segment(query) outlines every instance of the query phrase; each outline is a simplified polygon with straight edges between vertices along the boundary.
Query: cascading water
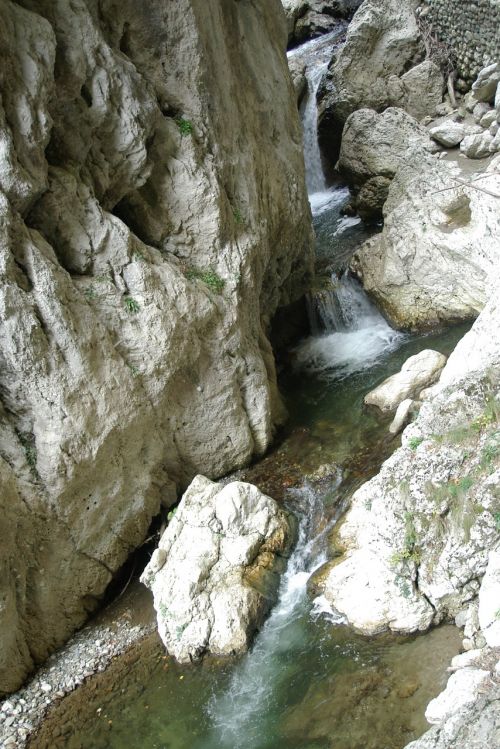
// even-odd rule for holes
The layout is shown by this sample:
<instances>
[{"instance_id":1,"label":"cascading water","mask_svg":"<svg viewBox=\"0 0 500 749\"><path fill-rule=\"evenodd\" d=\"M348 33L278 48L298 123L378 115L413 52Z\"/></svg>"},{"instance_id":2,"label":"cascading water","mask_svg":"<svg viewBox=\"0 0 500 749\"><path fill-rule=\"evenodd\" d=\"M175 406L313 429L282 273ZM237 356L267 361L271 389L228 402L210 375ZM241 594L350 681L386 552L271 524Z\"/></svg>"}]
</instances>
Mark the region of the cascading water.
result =
<instances>
[{"instance_id":1,"label":"cascading water","mask_svg":"<svg viewBox=\"0 0 500 749\"><path fill-rule=\"evenodd\" d=\"M399 346L404 339L404 335L390 327L378 310L369 300L359 283L345 272L340 280L333 280L334 288L323 290L309 296L308 305L313 336L302 342L296 350L296 362L299 367L332 379L340 379L372 367L382 357Z\"/></svg>"},{"instance_id":2,"label":"cascading water","mask_svg":"<svg viewBox=\"0 0 500 749\"><path fill-rule=\"evenodd\" d=\"M213 743L209 743L208 747L229 747L243 746L247 749L272 747L274 726L267 723L268 716L273 715L278 706L280 681L290 672L276 668L276 661L293 653L294 648L302 644L304 632L304 621L310 614L306 586L311 574L327 560L327 543L328 535L340 512L326 521L323 496L306 484L303 488L289 491L291 509L299 519L298 539L281 582L278 601L258 637L252 650L238 665L233 673L228 690L213 699L208 709L213 727ZM326 609L331 618L336 615ZM319 605L319 611L326 613Z\"/></svg>"}]
</instances>

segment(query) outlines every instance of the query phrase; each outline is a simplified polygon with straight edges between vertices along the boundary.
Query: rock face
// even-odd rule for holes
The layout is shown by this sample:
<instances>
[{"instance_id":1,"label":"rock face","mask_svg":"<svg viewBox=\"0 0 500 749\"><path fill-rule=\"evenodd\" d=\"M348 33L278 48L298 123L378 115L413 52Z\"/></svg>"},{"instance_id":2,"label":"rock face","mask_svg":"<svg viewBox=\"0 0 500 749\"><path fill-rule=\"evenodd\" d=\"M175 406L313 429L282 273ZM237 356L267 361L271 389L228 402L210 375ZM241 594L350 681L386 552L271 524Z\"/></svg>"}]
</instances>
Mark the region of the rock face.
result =
<instances>
[{"instance_id":1,"label":"rock face","mask_svg":"<svg viewBox=\"0 0 500 749\"><path fill-rule=\"evenodd\" d=\"M247 649L251 635L262 622L277 590L280 572L291 541L290 526L286 515L271 498L264 495L253 485L241 482L233 482L223 487L197 475L184 495L174 517L169 524L141 579L153 591L160 635L169 653L182 662L198 659L204 652L220 655L241 653Z\"/></svg>"},{"instance_id":2,"label":"rock face","mask_svg":"<svg viewBox=\"0 0 500 749\"><path fill-rule=\"evenodd\" d=\"M389 377L377 387L365 396L364 402L368 405L373 405L384 411L395 411L404 399L417 397L422 390L437 381L446 362L446 357L435 350L426 349L415 355L408 358L399 372Z\"/></svg>"},{"instance_id":3,"label":"rock face","mask_svg":"<svg viewBox=\"0 0 500 749\"><path fill-rule=\"evenodd\" d=\"M403 433L401 446L383 465L379 474L353 494L351 508L338 532L338 542L345 555L333 564L326 579L324 594L335 609L359 630L370 634L387 629L402 632L417 631L456 615L477 596L481 580L487 568L489 553L498 549L500 450L498 427L500 411L500 298L497 285L492 288L492 297L470 331L459 343L446 364L432 398L424 402L417 418ZM490 557L492 567L492 587L498 586L495 568L497 554Z\"/></svg>"},{"instance_id":4,"label":"rock face","mask_svg":"<svg viewBox=\"0 0 500 749\"><path fill-rule=\"evenodd\" d=\"M334 29L340 19L348 18L361 4L362 0L281 0L286 15L287 21L290 46L300 44L307 40L321 35Z\"/></svg>"},{"instance_id":5,"label":"rock face","mask_svg":"<svg viewBox=\"0 0 500 749\"><path fill-rule=\"evenodd\" d=\"M405 97L405 84L397 81L422 60L425 53L414 12L418 4L415 0L365 0L356 13L348 29L345 45L332 62L319 94L319 113L318 130L322 151L334 165L339 152L342 129L348 117L357 109L368 108L381 111ZM410 80L411 98L415 99L415 80Z\"/></svg>"},{"instance_id":6,"label":"rock face","mask_svg":"<svg viewBox=\"0 0 500 749\"><path fill-rule=\"evenodd\" d=\"M415 119L399 108L388 108L381 115L370 109L361 109L349 116L344 127L338 165L339 172L353 190L356 197L356 208L362 218L366 220L380 219L390 183L398 169L410 160L421 160L432 147L427 131Z\"/></svg>"},{"instance_id":7,"label":"rock face","mask_svg":"<svg viewBox=\"0 0 500 749\"><path fill-rule=\"evenodd\" d=\"M500 551L491 551L489 557L485 575L482 582L478 600L479 604L478 609L478 620L480 628L488 646L493 647L500 647Z\"/></svg>"},{"instance_id":8,"label":"rock face","mask_svg":"<svg viewBox=\"0 0 500 749\"><path fill-rule=\"evenodd\" d=\"M443 321L461 320L475 317L485 305L491 289L491 276L500 263L500 226L498 220L498 199L495 195L500 194L499 157L494 158L481 180L481 186L491 194L460 184L460 180L467 183L471 178L453 164L437 160L431 156L421 156L417 164L409 162L402 165L391 183L384 209L384 230L366 243L356 255L353 266L361 277L365 288L374 297L397 327L424 328Z\"/></svg>"},{"instance_id":9,"label":"rock face","mask_svg":"<svg viewBox=\"0 0 500 749\"><path fill-rule=\"evenodd\" d=\"M217 477L264 451L282 414L266 327L277 306L300 295L311 270L310 212L305 188L300 125L285 55L286 27L279 0L258 3L190 0L112 3L77 1L62 6L49 0L0 1L0 89L0 225L0 329L1 339L0 465L2 529L0 600L0 693L16 688L28 671L83 622L130 551L144 539L152 517L200 470Z\"/></svg>"}]
</instances>

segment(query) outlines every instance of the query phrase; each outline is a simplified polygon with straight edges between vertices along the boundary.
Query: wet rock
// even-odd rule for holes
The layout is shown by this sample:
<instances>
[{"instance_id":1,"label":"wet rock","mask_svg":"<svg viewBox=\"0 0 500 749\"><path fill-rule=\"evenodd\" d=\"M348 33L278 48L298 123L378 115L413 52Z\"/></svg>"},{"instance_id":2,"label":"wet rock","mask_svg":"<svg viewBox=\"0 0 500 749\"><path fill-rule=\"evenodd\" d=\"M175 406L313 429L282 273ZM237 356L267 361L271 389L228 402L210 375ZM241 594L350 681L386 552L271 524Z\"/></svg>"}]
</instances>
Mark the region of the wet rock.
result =
<instances>
[{"instance_id":1,"label":"wet rock","mask_svg":"<svg viewBox=\"0 0 500 749\"><path fill-rule=\"evenodd\" d=\"M199 475L193 481L184 495L175 515L161 538L158 551L140 578L153 591L160 635L169 653L183 663L198 658L205 652L222 655L241 653L247 649L252 634L261 623L272 602L272 592L276 592L284 558L290 545L292 533L287 516L272 499L261 493L255 486L241 482L233 482L222 487Z\"/></svg>"},{"instance_id":2,"label":"wet rock","mask_svg":"<svg viewBox=\"0 0 500 749\"><path fill-rule=\"evenodd\" d=\"M307 81L305 73L305 63L299 57L292 57L288 59L288 64L297 100L298 107L301 103L307 90Z\"/></svg>"},{"instance_id":3,"label":"wet rock","mask_svg":"<svg viewBox=\"0 0 500 749\"><path fill-rule=\"evenodd\" d=\"M289 45L296 45L332 30L338 25L339 19L350 17L359 6L362 0L281 0L287 20Z\"/></svg>"},{"instance_id":4,"label":"wet rock","mask_svg":"<svg viewBox=\"0 0 500 749\"><path fill-rule=\"evenodd\" d=\"M428 349L408 358L399 372L386 379L383 383L366 395L364 400L365 404L376 406L383 411L394 411L406 399L416 397L422 389L431 385L437 381L446 362L446 357L438 352Z\"/></svg>"}]
</instances>

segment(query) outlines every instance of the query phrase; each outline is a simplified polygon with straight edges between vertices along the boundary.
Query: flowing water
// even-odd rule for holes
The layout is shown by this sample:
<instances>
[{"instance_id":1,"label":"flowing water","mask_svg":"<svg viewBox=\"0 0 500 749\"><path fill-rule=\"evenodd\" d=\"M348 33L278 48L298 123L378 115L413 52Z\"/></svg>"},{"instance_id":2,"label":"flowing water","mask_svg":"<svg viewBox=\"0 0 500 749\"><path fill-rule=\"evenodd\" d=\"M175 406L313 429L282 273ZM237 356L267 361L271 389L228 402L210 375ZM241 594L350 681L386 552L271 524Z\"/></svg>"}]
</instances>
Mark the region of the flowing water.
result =
<instances>
[{"instance_id":1,"label":"flowing water","mask_svg":"<svg viewBox=\"0 0 500 749\"><path fill-rule=\"evenodd\" d=\"M315 94L338 35L334 33L294 51L306 59L309 94L303 113L308 178L320 259L324 257L328 285L310 296L309 307L312 335L293 351L295 365L281 381L290 414L289 423L271 453L243 476L285 503L299 520L298 540L281 583L277 602L248 654L238 659L206 659L203 664L182 667L163 655L157 636L139 645L128 659L118 659L104 675L95 677L63 702L31 747L35 749L63 746L72 749L346 749L400 749L427 728L423 714L427 702L441 690L446 680L445 667L459 648L460 636L455 627L442 627L424 636L367 638L356 635L333 613L311 583L311 576L330 557L332 532L352 490L377 470L381 461L395 446L387 432L387 420L363 409L363 395L399 367L408 356L430 346L448 354L465 331L464 326L431 336L413 337L394 331L368 299L356 281L340 271L353 247L366 235L356 219L342 217L340 211L348 196L345 188L325 186L316 136Z\"/></svg>"}]
</instances>

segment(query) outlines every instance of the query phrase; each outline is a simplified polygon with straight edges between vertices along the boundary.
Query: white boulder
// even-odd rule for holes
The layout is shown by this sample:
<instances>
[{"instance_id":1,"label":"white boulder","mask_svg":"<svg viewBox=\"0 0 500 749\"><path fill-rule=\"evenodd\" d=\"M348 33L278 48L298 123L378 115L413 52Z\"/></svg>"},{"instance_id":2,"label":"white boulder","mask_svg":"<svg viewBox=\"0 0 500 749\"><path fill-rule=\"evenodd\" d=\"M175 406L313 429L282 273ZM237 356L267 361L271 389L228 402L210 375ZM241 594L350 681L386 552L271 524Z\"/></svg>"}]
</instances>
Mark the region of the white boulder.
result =
<instances>
[{"instance_id":1,"label":"white boulder","mask_svg":"<svg viewBox=\"0 0 500 749\"><path fill-rule=\"evenodd\" d=\"M462 668L450 676L445 690L429 703L426 710L425 715L428 722L432 724L440 724L447 720L450 716L467 706L472 704L476 701L478 689L483 685L490 676L490 672L486 670L471 668Z\"/></svg>"},{"instance_id":2,"label":"white boulder","mask_svg":"<svg viewBox=\"0 0 500 749\"><path fill-rule=\"evenodd\" d=\"M462 123L451 120L446 120L431 128L429 131L431 138L441 145L450 148L459 145L464 138L466 133L465 125Z\"/></svg>"},{"instance_id":3,"label":"white boulder","mask_svg":"<svg viewBox=\"0 0 500 749\"><path fill-rule=\"evenodd\" d=\"M246 650L253 632L261 623L271 604L278 585L280 566L291 542L291 531L287 514L270 498L249 483L233 482L223 487L199 475L192 481L141 578L142 582L153 591L159 633L169 653L183 663L196 659L206 652L222 655L240 653Z\"/></svg>"},{"instance_id":4,"label":"white boulder","mask_svg":"<svg viewBox=\"0 0 500 749\"><path fill-rule=\"evenodd\" d=\"M392 434L398 434L406 425L410 419L412 407L414 402L411 398L407 398L398 405L394 418L389 428L389 432Z\"/></svg>"},{"instance_id":5,"label":"white boulder","mask_svg":"<svg viewBox=\"0 0 500 749\"><path fill-rule=\"evenodd\" d=\"M393 411L405 400L417 396L421 390L436 382L446 362L446 357L438 352L427 348L420 353L408 358L399 372L386 379L383 383L366 395L364 400L365 404L377 406L383 411Z\"/></svg>"}]
</instances>

